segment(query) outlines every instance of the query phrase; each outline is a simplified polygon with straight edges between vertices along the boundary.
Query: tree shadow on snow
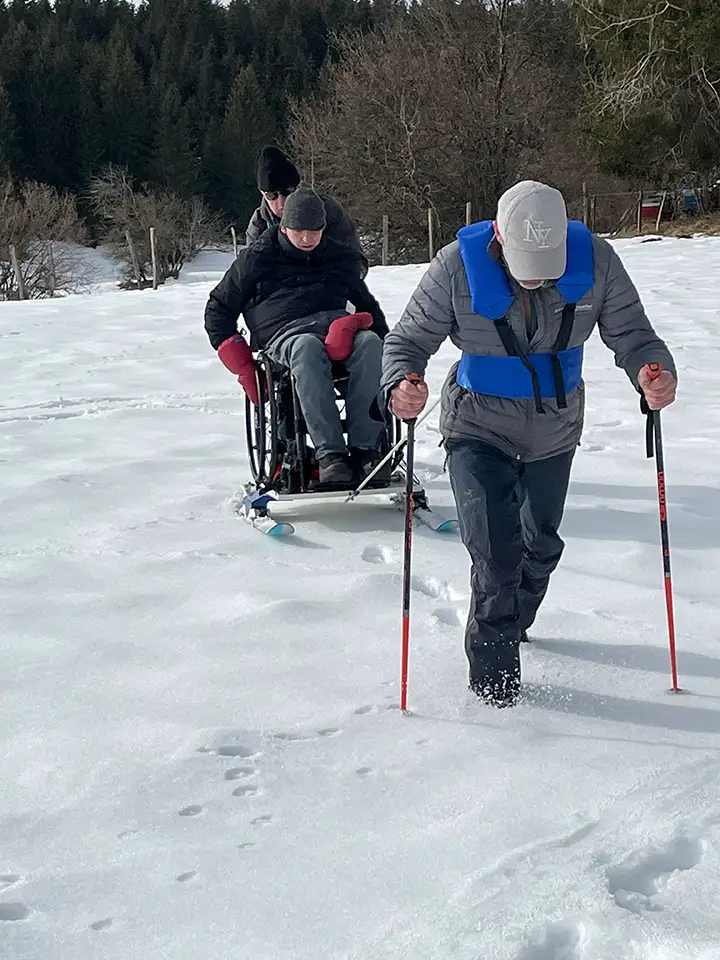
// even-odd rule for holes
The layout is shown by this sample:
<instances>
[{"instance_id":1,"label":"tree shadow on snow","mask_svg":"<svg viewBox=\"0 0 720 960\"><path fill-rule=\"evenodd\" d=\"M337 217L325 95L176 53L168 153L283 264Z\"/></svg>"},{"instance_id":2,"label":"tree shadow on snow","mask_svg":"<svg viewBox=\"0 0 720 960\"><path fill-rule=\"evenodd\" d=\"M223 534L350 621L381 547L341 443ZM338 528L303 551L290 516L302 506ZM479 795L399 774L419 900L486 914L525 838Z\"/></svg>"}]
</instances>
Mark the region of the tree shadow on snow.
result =
<instances>
[{"instance_id":1,"label":"tree shadow on snow","mask_svg":"<svg viewBox=\"0 0 720 960\"><path fill-rule=\"evenodd\" d=\"M601 695L566 687L549 684L538 685L530 683L525 688L524 699L530 705L546 710L590 718L674 731L720 735L720 710L699 708L685 705L682 695L668 695L666 702L631 700L615 696Z\"/></svg>"},{"instance_id":2,"label":"tree shadow on snow","mask_svg":"<svg viewBox=\"0 0 720 960\"><path fill-rule=\"evenodd\" d=\"M547 639L540 638L532 641L537 648L552 653L584 661L610 666L668 674L670 669L669 654L667 648L636 644L608 644L586 641ZM706 655L678 650L678 666L680 674L704 677L720 678L720 659Z\"/></svg>"}]
</instances>

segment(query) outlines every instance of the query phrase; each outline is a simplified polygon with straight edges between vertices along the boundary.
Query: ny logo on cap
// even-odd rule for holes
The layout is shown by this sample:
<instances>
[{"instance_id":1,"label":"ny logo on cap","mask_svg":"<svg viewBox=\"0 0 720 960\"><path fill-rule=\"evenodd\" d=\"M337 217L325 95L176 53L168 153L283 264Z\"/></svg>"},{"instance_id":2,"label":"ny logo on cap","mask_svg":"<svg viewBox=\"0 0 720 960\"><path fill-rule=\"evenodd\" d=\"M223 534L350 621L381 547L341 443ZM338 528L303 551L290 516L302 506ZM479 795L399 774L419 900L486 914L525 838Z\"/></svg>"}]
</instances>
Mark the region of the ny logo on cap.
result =
<instances>
[{"instance_id":1,"label":"ny logo on cap","mask_svg":"<svg viewBox=\"0 0 720 960\"><path fill-rule=\"evenodd\" d=\"M544 227L544 221L535 221L531 218L525 219L525 232L524 241L527 243L536 243L539 249L547 249L551 246L547 241L552 231L552 227Z\"/></svg>"}]
</instances>

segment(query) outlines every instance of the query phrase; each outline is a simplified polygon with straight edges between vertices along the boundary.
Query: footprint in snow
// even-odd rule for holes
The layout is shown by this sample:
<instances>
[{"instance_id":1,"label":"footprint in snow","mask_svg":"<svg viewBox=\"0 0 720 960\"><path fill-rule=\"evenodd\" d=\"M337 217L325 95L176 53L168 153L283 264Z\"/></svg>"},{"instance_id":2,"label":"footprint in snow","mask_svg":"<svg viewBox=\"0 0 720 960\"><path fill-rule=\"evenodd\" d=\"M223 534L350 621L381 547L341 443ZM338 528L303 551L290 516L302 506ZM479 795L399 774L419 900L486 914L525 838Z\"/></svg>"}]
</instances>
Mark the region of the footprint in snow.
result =
<instances>
[{"instance_id":1,"label":"footprint in snow","mask_svg":"<svg viewBox=\"0 0 720 960\"><path fill-rule=\"evenodd\" d=\"M194 817L200 815L203 811L203 807L199 805L190 805L185 807L178 811L178 815L182 817Z\"/></svg>"},{"instance_id":2,"label":"footprint in snow","mask_svg":"<svg viewBox=\"0 0 720 960\"><path fill-rule=\"evenodd\" d=\"M237 797L244 796L251 796L257 794L259 789L257 786L250 784L246 784L238 787L232 791L233 795Z\"/></svg>"},{"instance_id":3,"label":"footprint in snow","mask_svg":"<svg viewBox=\"0 0 720 960\"><path fill-rule=\"evenodd\" d=\"M463 618L459 610L453 607L442 607L433 611L433 615L437 621L445 625L456 627L463 624Z\"/></svg>"},{"instance_id":4,"label":"footprint in snow","mask_svg":"<svg viewBox=\"0 0 720 960\"><path fill-rule=\"evenodd\" d=\"M0 874L0 892L1 892L21 882L22 878L20 875L12 874Z\"/></svg>"},{"instance_id":5,"label":"footprint in snow","mask_svg":"<svg viewBox=\"0 0 720 960\"><path fill-rule=\"evenodd\" d=\"M264 814L255 818L250 821L252 825L258 826L262 826L268 824L272 819L272 814Z\"/></svg>"},{"instance_id":6,"label":"footprint in snow","mask_svg":"<svg viewBox=\"0 0 720 960\"><path fill-rule=\"evenodd\" d=\"M412 576L411 581L412 589L430 598L452 602L457 601L462 599L462 594L453 587L449 583L440 581L434 578L427 578L419 576Z\"/></svg>"},{"instance_id":7,"label":"footprint in snow","mask_svg":"<svg viewBox=\"0 0 720 960\"><path fill-rule=\"evenodd\" d=\"M214 752L219 756L226 757L235 757L243 759L248 759L257 757L261 755L258 750L242 745L223 745L216 748Z\"/></svg>"},{"instance_id":8,"label":"footprint in snow","mask_svg":"<svg viewBox=\"0 0 720 960\"><path fill-rule=\"evenodd\" d=\"M377 712L377 707L370 705L365 705L358 708L353 712L357 715L364 715L368 714L372 712Z\"/></svg>"},{"instance_id":9,"label":"footprint in snow","mask_svg":"<svg viewBox=\"0 0 720 960\"><path fill-rule=\"evenodd\" d=\"M373 772L373 768L368 766L362 766L355 771L358 776L368 776Z\"/></svg>"},{"instance_id":10,"label":"footprint in snow","mask_svg":"<svg viewBox=\"0 0 720 960\"><path fill-rule=\"evenodd\" d=\"M565 921L550 922L542 933L518 953L517 960L581 960L585 955L586 937L584 929L580 925Z\"/></svg>"},{"instance_id":11,"label":"footprint in snow","mask_svg":"<svg viewBox=\"0 0 720 960\"><path fill-rule=\"evenodd\" d=\"M307 742L314 739L313 735L294 732L279 732L272 735L272 739L288 742L300 743L301 742ZM340 728L329 727L316 730L317 737L329 737L339 735L342 731Z\"/></svg>"},{"instance_id":12,"label":"footprint in snow","mask_svg":"<svg viewBox=\"0 0 720 960\"><path fill-rule=\"evenodd\" d=\"M114 918L109 917L101 920L96 921L89 925L91 930L100 931L106 929L112 926L114 922Z\"/></svg>"},{"instance_id":13,"label":"footprint in snow","mask_svg":"<svg viewBox=\"0 0 720 960\"><path fill-rule=\"evenodd\" d=\"M198 875L196 871L188 871L181 874L176 877L176 881L183 883L187 882L193 879Z\"/></svg>"},{"instance_id":14,"label":"footprint in snow","mask_svg":"<svg viewBox=\"0 0 720 960\"><path fill-rule=\"evenodd\" d=\"M224 779L231 781L245 779L253 776L257 771L251 767L235 767L227 769L224 773Z\"/></svg>"},{"instance_id":15,"label":"footprint in snow","mask_svg":"<svg viewBox=\"0 0 720 960\"><path fill-rule=\"evenodd\" d=\"M248 849L254 847L256 844L253 842L243 842L239 844L238 843L237 848L241 850Z\"/></svg>"},{"instance_id":16,"label":"footprint in snow","mask_svg":"<svg viewBox=\"0 0 720 960\"><path fill-rule=\"evenodd\" d=\"M362 553L362 559L367 562L378 564L389 564L394 563L397 559L397 554L392 548L382 545L375 544L366 546Z\"/></svg>"},{"instance_id":17,"label":"footprint in snow","mask_svg":"<svg viewBox=\"0 0 720 960\"><path fill-rule=\"evenodd\" d=\"M4 902L0 904L0 922L13 922L25 920L30 916L30 910L25 904L18 902Z\"/></svg>"},{"instance_id":18,"label":"footprint in snow","mask_svg":"<svg viewBox=\"0 0 720 960\"><path fill-rule=\"evenodd\" d=\"M667 885L667 881L674 873L693 869L701 862L704 850L702 842L696 837L680 834L665 845L637 852L621 864L609 867L606 872L609 892L619 907L634 913L662 910L662 906L654 899Z\"/></svg>"}]
</instances>

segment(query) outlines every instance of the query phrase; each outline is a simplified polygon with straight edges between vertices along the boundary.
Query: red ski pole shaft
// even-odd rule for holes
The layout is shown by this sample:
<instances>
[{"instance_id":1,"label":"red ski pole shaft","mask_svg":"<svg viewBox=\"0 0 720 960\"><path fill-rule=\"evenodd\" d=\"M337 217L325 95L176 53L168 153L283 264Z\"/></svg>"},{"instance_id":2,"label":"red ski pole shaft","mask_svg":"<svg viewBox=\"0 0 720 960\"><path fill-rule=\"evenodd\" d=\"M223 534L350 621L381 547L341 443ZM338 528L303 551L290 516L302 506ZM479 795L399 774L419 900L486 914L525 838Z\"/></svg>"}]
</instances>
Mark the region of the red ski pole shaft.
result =
<instances>
[{"instance_id":1,"label":"red ski pole shaft","mask_svg":"<svg viewBox=\"0 0 720 960\"><path fill-rule=\"evenodd\" d=\"M648 415L652 422L654 446L657 474L658 495L665 593L673 692L679 692L676 644L670 552L664 460L660 411L651 410ZM651 379L659 377L663 369L660 364L648 364Z\"/></svg>"},{"instance_id":2,"label":"red ski pole shaft","mask_svg":"<svg viewBox=\"0 0 720 960\"><path fill-rule=\"evenodd\" d=\"M406 474L403 574L402 625L401 686L401 711L406 712L407 708L408 674L410 630L411 574L414 492L414 443L415 417L407 422L407 439L405 452ZM414 383L421 383L423 378L413 374L405 378Z\"/></svg>"}]
</instances>

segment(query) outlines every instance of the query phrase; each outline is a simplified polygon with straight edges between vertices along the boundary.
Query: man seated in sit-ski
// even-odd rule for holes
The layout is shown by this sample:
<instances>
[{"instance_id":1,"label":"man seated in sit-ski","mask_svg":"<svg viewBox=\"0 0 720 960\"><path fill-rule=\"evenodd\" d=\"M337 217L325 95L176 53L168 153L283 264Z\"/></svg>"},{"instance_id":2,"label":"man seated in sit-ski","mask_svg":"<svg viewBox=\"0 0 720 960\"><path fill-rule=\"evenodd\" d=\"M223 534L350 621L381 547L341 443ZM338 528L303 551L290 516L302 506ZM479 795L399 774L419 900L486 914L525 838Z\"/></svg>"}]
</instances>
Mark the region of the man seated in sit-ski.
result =
<instances>
[{"instance_id":1,"label":"man seated in sit-ski","mask_svg":"<svg viewBox=\"0 0 720 960\"><path fill-rule=\"evenodd\" d=\"M301 408L319 462L319 484L326 488L348 489L372 470L377 460L377 445L383 425L369 415L380 385L382 341L388 330L383 312L361 277L362 257L357 251L324 235L327 214L322 199L310 188L299 188L287 198L280 224L267 229L255 243L243 249L209 297L205 312L205 329L221 360L238 378L254 404L258 401L252 349L263 349L271 359L291 370ZM344 435L333 384L332 361L342 359L349 375L346 398L347 444ZM252 338L249 346L238 332L237 322L241 313ZM350 302L358 313L349 315L345 306Z\"/></svg>"}]
</instances>

